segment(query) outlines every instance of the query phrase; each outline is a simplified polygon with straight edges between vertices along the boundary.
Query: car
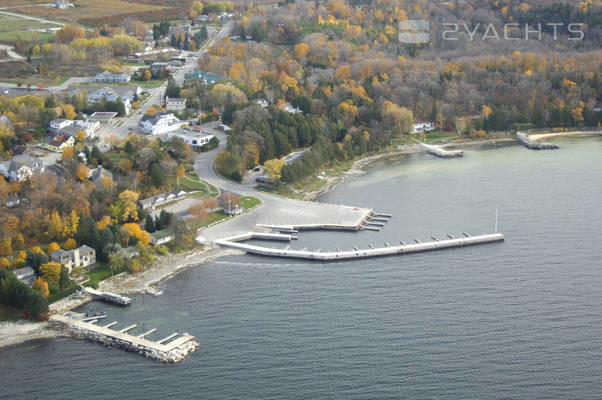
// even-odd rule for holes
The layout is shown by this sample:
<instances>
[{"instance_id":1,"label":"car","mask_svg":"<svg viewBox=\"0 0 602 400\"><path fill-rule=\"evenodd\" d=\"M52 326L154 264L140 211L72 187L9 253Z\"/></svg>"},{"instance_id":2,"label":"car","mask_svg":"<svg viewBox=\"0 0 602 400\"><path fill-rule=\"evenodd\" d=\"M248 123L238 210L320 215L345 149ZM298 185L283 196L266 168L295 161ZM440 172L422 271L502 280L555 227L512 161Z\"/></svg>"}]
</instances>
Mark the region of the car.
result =
<instances>
[{"instance_id":1,"label":"car","mask_svg":"<svg viewBox=\"0 0 602 400\"><path fill-rule=\"evenodd\" d=\"M253 171L257 172L261 171L261 167L258 166L254 168Z\"/></svg>"}]
</instances>

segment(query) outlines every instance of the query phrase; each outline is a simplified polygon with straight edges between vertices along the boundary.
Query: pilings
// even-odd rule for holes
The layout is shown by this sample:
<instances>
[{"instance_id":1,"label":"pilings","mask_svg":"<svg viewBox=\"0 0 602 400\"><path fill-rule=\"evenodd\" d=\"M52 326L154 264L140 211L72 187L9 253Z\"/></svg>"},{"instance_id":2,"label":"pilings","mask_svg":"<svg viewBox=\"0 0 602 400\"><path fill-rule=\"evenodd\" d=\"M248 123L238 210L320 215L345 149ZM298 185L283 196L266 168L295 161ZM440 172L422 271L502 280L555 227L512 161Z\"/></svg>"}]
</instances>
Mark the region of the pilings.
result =
<instances>
[{"instance_id":1,"label":"pilings","mask_svg":"<svg viewBox=\"0 0 602 400\"><path fill-rule=\"evenodd\" d=\"M403 244L399 246L395 246L380 248L374 248L358 250L355 246L353 251L344 251L328 252L299 250L277 249L239 243L228 240L217 240L216 243L224 247L228 247L254 254L266 256L324 261L332 261L350 259L355 259L422 252L457 247L469 246L504 241L504 235L500 233L494 233L453 239L439 240L421 243L418 239L414 238L416 244Z\"/></svg>"},{"instance_id":2,"label":"pilings","mask_svg":"<svg viewBox=\"0 0 602 400\"><path fill-rule=\"evenodd\" d=\"M529 149L534 150L553 150L560 149L558 145L551 143L542 143L535 141L525 134L518 131L516 134L519 141L523 146Z\"/></svg>"},{"instance_id":3,"label":"pilings","mask_svg":"<svg viewBox=\"0 0 602 400\"><path fill-rule=\"evenodd\" d=\"M86 339L90 341L100 343L108 347L117 347L126 351L135 352L155 360L163 362L172 363L182 361L188 353L196 350L200 345L193 336L186 333L169 343L165 344L168 340L172 339L179 334L175 333L157 342L143 338L156 330L152 329L138 336L131 335L126 332L134 328L135 324L127 327L119 331L108 328L117 322L112 323L104 327L87 322L70 318L60 315L53 315L48 321L53 325L67 331L73 337L79 339Z\"/></svg>"}]
</instances>

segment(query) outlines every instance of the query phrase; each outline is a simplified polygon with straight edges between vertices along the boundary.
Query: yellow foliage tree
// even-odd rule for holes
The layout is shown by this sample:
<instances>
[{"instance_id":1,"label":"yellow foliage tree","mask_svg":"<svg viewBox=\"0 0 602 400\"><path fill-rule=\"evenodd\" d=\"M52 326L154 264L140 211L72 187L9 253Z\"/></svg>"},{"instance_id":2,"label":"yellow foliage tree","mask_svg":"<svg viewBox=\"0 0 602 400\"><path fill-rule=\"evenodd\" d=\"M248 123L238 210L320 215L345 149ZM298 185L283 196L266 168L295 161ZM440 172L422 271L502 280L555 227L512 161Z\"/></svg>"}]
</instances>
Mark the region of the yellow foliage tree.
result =
<instances>
[{"instance_id":1,"label":"yellow foliage tree","mask_svg":"<svg viewBox=\"0 0 602 400\"><path fill-rule=\"evenodd\" d=\"M75 150L73 146L67 146L63 148L63 151L61 156L61 160L66 161L73 159L75 156Z\"/></svg>"},{"instance_id":2,"label":"yellow foliage tree","mask_svg":"<svg viewBox=\"0 0 602 400\"><path fill-rule=\"evenodd\" d=\"M276 181L278 181L281 177L282 169L286 164L287 163L283 160L275 158L275 159L270 160L265 162L265 167L266 171L270 177Z\"/></svg>"},{"instance_id":3,"label":"yellow foliage tree","mask_svg":"<svg viewBox=\"0 0 602 400\"><path fill-rule=\"evenodd\" d=\"M77 116L77 112L76 114L75 109L71 104L66 104L62 106L62 109L64 118L72 120L73 119Z\"/></svg>"},{"instance_id":4,"label":"yellow foliage tree","mask_svg":"<svg viewBox=\"0 0 602 400\"><path fill-rule=\"evenodd\" d=\"M111 224L111 218L108 216L103 216L100 221L97 222L97 226L100 231L104 230L105 228Z\"/></svg>"},{"instance_id":5,"label":"yellow foliage tree","mask_svg":"<svg viewBox=\"0 0 602 400\"><path fill-rule=\"evenodd\" d=\"M60 247L57 242L53 242L49 244L48 249L48 253L51 254L51 253L60 249Z\"/></svg>"},{"instance_id":6,"label":"yellow foliage tree","mask_svg":"<svg viewBox=\"0 0 602 400\"><path fill-rule=\"evenodd\" d=\"M62 265L60 263L51 261L40 266L40 272L43 279L50 284L57 285L59 282Z\"/></svg>"},{"instance_id":7,"label":"yellow foliage tree","mask_svg":"<svg viewBox=\"0 0 602 400\"><path fill-rule=\"evenodd\" d=\"M8 269L10 267L10 263L8 259L6 257L2 257L1 259L0 257L0 268L4 269Z\"/></svg>"},{"instance_id":8,"label":"yellow foliage tree","mask_svg":"<svg viewBox=\"0 0 602 400\"><path fill-rule=\"evenodd\" d=\"M299 59L299 60L303 58L308 54L310 49L308 45L305 43L300 43L296 45L295 44L294 50L295 58Z\"/></svg>"},{"instance_id":9,"label":"yellow foliage tree","mask_svg":"<svg viewBox=\"0 0 602 400\"><path fill-rule=\"evenodd\" d=\"M49 291L48 284L45 280L40 277L38 277L34 282L32 286L33 289L38 291L45 297L49 296Z\"/></svg>"},{"instance_id":10,"label":"yellow foliage tree","mask_svg":"<svg viewBox=\"0 0 602 400\"><path fill-rule=\"evenodd\" d=\"M131 237L136 237L141 244L145 246L149 244L151 239L150 234L146 231L140 228L139 224L135 223L127 223L122 226L126 233L126 237L128 235Z\"/></svg>"},{"instance_id":11,"label":"yellow foliage tree","mask_svg":"<svg viewBox=\"0 0 602 400\"><path fill-rule=\"evenodd\" d=\"M64 250L71 250L76 248L77 247L77 243L76 242L73 238L68 238L70 239L67 239L63 247L64 247Z\"/></svg>"},{"instance_id":12,"label":"yellow foliage tree","mask_svg":"<svg viewBox=\"0 0 602 400\"><path fill-rule=\"evenodd\" d=\"M76 169L76 175L79 180L82 181L86 180L87 177L90 171L83 163L79 163Z\"/></svg>"},{"instance_id":13,"label":"yellow foliage tree","mask_svg":"<svg viewBox=\"0 0 602 400\"><path fill-rule=\"evenodd\" d=\"M138 221L138 208L137 203L139 196L135 191L125 190L119 194L119 199L123 207L123 211L121 215L121 220L124 221Z\"/></svg>"}]
</instances>

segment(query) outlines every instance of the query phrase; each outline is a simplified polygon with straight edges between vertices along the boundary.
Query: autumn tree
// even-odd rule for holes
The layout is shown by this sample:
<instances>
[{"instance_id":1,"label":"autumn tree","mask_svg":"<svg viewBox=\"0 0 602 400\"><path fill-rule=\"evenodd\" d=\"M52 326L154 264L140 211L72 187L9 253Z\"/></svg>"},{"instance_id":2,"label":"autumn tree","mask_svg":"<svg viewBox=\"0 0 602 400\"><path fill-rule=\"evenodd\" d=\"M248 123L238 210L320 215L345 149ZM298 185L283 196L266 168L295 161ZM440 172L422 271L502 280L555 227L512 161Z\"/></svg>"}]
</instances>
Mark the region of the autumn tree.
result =
<instances>
[{"instance_id":1,"label":"autumn tree","mask_svg":"<svg viewBox=\"0 0 602 400\"><path fill-rule=\"evenodd\" d=\"M36 290L41 293L44 297L48 297L49 293L48 283L43 279L39 276L34 282L32 286L33 289Z\"/></svg>"},{"instance_id":2,"label":"autumn tree","mask_svg":"<svg viewBox=\"0 0 602 400\"><path fill-rule=\"evenodd\" d=\"M64 250L71 250L76 248L77 247L77 243L76 242L73 238L70 238L66 240L63 247L64 247Z\"/></svg>"},{"instance_id":3,"label":"autumn tree","mask_svg":"<svg viewBox=\"0 0 602 400\"><path fill-rule=\"evenodd\" d=\"M414 123L412 111L404 107L401 107L389 101L385 101L383 104L383 108L382 113L385 126L398 132L401 134L408 134L412 132Z\"/></svg>"},{"instance_id":4,"label":"autumn tree","mask_svg":"<svg viewBox=\"0 0 602 400\"><path fill-rule=\"evenodd\" d=\"M83 163L79 163L76 168L76 175L79 180L82 181L86 180L87 177L90 172L89 168L86 167Z\"/></svg>"},{"instance_id":5,"label":"autumn tree","mask_svg":"<svg viewBox=\"0 0 602 400\"><path fill-rule=\"evenodd\" d=\"M204 205L202 201L192 205L187 209L188 213L192 215L200 221L203 222L206 220L207 214L207 210Z\"/></svg>"},{"instance_id":6,"label":"autumn tree","mask_svg":"<svg viewBox=\"0 0 602 400\"><path fill-rule=\"evenodd\" d=\"M48 253L50 254L60 249L60 247L57 242L53 242L49 244L48 249Z\"/></svg>"},{"instance_id":7,"label":"autumn tree","mask_svg":"<svg viewBox=\"0 0 602 400\"><path fill-rule=\"evenodd\" d=\"M121 221L138 221L138 208L137 203L139 196L135 191L125 190L119 194L119 201L121 204L122 208L120 216Z\"/></svg>"},{"instance_id":8,"label":"autumn tree","mask_svg":"<svg viewBox=\"0 0 602 400\"><path fill-rule=\"evenodd\" d=\"M51 261L41 265L40 268L40 272L43 279L50 285L59 285L60 274L62 266L60 263Z\"/></svg>"},{"instance_id":9,"label":"autumn tree","mask_svg":"<svg viewBox=\"0 0 602 400\"><path fill-rule=\"evenodd\" d=\"M140 228L139 224L133 222L131 223L127 223L122 226L122 236L125 242L124 243L126 246L130 244L131 237L135 237L138 241L140 243L145 246L149 244L151 240L150 234L146 231Z\"/></svg>"},{"instance_id":10,"label":"autumn tree","mask_svg":"<svg viewBox=\"0 0 602 400\"><path fill-rule=\"evenodd\" d=\"M58 41L62 43L70 43L75 39L84 37L84 32L82 28L70 25L64 25L61 29L57 31L55 36Z\"/></svg>"},{"instance_id":11,"label":"autumn tree","mask_svg":"<svg viewBox=\"0 0 602 400\"><path fill-rule=\"evenodd\" d=\"M77 114L74 107L70 104L66 104L62 106L62 110L64 118L72 120L77 116Z\"/></svg>"},{"instance_id":12,"label":"autumn tree","mask_svg":"<svg viewBox=\"0 0 602 400\"><path fill-rule=\"evenodd\" d=\"M286 165L286 161L276 158L265 162L265 167L266 171L272 180L276 181L276 182L280 180L283 167Z\"/></svg>"}]
</instances>

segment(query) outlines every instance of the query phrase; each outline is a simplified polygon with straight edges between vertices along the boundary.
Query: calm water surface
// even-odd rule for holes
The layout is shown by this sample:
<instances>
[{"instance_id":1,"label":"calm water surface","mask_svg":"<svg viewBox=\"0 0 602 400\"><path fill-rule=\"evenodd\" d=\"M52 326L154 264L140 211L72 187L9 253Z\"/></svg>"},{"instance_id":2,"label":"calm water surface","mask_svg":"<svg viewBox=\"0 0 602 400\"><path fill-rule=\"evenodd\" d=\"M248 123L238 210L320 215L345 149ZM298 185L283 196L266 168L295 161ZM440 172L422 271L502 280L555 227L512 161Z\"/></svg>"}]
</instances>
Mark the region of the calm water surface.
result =
<instances>
[{"instance_id":1,"label":"calm water surface","mask_svg":"<svg viewBox=\"0 0 602 400\"><path fill-rule=\"evenodd\" d=\"M158 328L151 338L158 339L176 331L193 333L203 346L179 365L165 366L125 352L70 339L46 340L0 349L0 398L15 399L123 398L232 399L350 399L400 398L429 399L602 399L602 211L602 139L558 140L563 148L554 152L533 152L516 146L493 150L468 150L462 160L440 160L418 154L384 164L360 177L345 181L320 201L369 206L395 216L380 233L306 233L292 246L325 249L360 247L420 239L465 231L475 234L493 231L495 208L499 207L499 230L507 235L504 243L405 256L324 264L241 256L224 258L186 271L163 284L163 296L135 296L133 306L123 309L92 302L83 309L90 311L104 310L123 327L135 322L140 324L132 333Z\"/></svg>"}]
</instances>

